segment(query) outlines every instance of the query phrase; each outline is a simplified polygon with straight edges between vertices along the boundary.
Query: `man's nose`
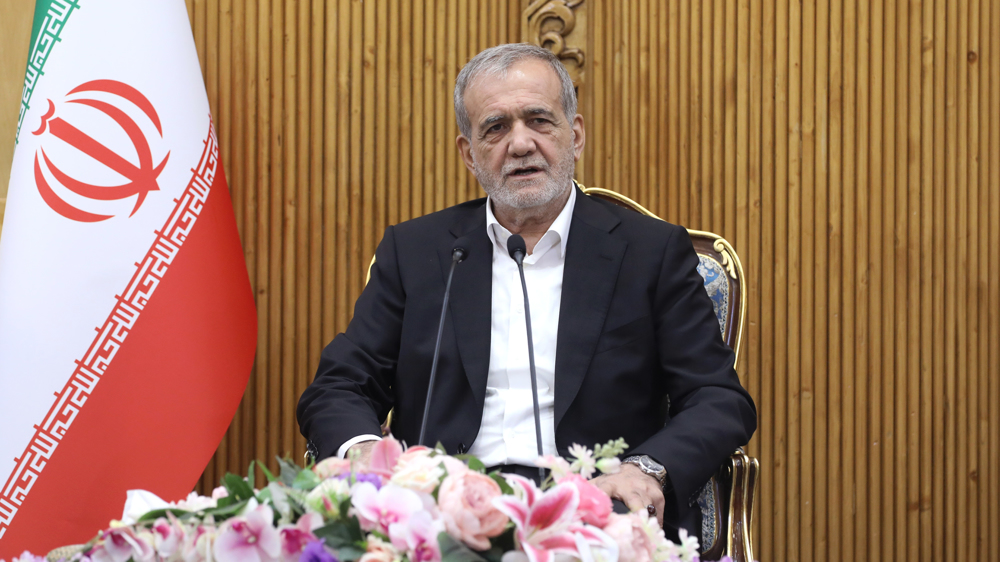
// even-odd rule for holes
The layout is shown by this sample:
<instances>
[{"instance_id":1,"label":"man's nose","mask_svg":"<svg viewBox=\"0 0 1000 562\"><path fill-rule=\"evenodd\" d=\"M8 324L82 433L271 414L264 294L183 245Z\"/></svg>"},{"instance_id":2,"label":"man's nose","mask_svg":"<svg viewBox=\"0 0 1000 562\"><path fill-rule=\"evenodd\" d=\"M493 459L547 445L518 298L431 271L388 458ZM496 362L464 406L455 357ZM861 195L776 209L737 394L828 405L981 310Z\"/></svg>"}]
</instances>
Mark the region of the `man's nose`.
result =
<instances>
[{"instance_id":1,"label":"man's nose","mask_svg":"<svg viewBox=\"0 0 1000 562\"><path fill-rule=\"evenodd\" d=\"M522 157L531 154L536 150L536 146L532 130L523 123L517 121L513 126L510 135L510 141L508 145L508 155L516 157Z\"/></svg>"}]
</instances>

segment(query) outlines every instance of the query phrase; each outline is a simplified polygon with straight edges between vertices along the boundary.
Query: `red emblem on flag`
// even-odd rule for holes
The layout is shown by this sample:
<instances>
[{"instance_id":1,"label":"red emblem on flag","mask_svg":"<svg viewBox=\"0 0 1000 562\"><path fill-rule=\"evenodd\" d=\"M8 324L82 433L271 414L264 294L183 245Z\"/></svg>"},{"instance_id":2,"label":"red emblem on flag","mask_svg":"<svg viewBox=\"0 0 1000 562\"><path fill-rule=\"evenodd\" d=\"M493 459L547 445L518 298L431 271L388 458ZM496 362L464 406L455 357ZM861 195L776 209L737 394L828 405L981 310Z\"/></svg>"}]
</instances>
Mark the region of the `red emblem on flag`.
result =
<instances>
[{"instance_id":1,"label":"red emblem on flag","mask_svg":"<svg viewBox=\"0 0 1000 562\"><path fill-rule=\"evenodd\" d=\"M67 175L50 160L42 146L35 153L34 174L39 193L48 206L63 217L80 222L99 222L115 216L86 211L72 204L54 191L42 170L42 161L53 178L67 190L85 199L97 201L115 201L137 196L129 217L134 215L151 191L160 190L157 181L169 158L169 151L158 164L154 164L150 143L137 122L122 109L102 99L76 98L67 101L96 109L112 119L127 136L133 146L137 164L111 149L60 117L55 117L55 104L49 99L49 109L42 118L40 127L32 134L41 135L47 130L54 136L129 180L121 185L96 185L84 182ZM90 92L110 94L131 104L149 119L162 140L163 135L159 116L147 98L132 86L113 80L95 80L82 84L70 91L68 95Z\"/></svg>"}]
</instances>

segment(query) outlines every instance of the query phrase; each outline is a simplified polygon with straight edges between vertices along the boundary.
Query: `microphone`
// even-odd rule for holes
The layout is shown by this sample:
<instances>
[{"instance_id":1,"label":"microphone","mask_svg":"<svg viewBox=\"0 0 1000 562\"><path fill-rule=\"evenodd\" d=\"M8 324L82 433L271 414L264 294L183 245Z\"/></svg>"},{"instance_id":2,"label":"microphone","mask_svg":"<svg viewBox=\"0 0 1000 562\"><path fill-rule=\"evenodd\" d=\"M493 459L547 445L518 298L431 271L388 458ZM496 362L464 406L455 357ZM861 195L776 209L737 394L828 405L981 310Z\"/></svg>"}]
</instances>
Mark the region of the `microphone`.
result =
<instances>
[{"instance_id":1,"label":"microphone","mask_svg":"<svg viewBox=\"0 0 1000 562\"><path fill-rule=\"evenodd\" d=\"M434 389L444 325L450 294L452 279L456 265L468 257L468 247L471 241L468 237L462 237L455 242L452 251L452 261L447 280L435 345L428 388L418 441L418 445L424 445L426 427Z\"/></svg>"},{"instance_id":2,"label":"microphone","mask_svg":"<svg viewBox=\"0 0 1000 562\"><path fill-rule=\"evenodd\" d=\"M526 244L522 236L513 233L508 239L507 244L509 256L516 262L519 271L524 299L525 316L527 336L530 379L531 383L537 452L539 458L543 455L540 425L540 412L538 396L537 379L535 366L531 320L528 295L523 267L523 260L526 255ZM539 467L540 480L545 481L544 468Z\"/></svg>"}]
</instances>

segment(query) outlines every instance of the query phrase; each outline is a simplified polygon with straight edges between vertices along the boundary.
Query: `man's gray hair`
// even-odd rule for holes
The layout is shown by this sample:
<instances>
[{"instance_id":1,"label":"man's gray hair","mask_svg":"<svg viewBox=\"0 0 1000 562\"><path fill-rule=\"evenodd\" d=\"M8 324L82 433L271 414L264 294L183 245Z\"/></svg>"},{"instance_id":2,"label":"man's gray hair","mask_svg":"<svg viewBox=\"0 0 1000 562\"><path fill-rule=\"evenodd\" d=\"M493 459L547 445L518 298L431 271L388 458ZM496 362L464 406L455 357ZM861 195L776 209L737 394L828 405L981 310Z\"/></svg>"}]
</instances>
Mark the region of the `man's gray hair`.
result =
<instances>
[{"instance_id":1,"label":"man's gray hair","mask_svg":"<svg viewBox=\"0 0 1000 562\"><path fill-rule=\"evenodd\" d=\"M464 102L464 92L477 79L482 76L504 79L510 67L517 63L527 59L534 59L546 62L558 74L561 84L561 104L568 120L572 121L577 111L577 99L572 80L565 68L555 55L547 49L528 43L504 44L489 48L479 53L464 66L457 77L454 93L454 103L457 123L462 135L471 139L471 123Z\"/></svg>"}]
</instances>

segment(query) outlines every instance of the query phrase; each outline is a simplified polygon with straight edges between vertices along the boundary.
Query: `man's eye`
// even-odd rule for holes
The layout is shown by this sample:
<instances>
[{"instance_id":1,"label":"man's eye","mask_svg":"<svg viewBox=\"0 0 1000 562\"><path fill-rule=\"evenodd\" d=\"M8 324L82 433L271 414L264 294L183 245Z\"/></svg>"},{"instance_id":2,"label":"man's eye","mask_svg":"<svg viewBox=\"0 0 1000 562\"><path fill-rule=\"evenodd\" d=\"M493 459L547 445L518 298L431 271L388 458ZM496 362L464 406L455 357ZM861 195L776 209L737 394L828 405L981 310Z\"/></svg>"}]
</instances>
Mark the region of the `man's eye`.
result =
<instances>
[{"instance_id":1,"label":"man's eye","mask_svg":"<svg viewBox=\"0 0 1000 562\"><path fill-rule=\"evenodd\" d=\"M487 131L489 133L499 132L503 127L503 125L498 123L490 127Z\"/></svg>"}]
</instances>

